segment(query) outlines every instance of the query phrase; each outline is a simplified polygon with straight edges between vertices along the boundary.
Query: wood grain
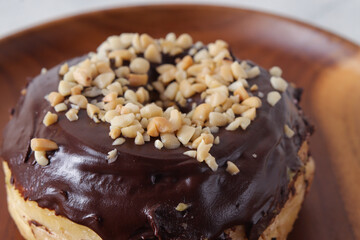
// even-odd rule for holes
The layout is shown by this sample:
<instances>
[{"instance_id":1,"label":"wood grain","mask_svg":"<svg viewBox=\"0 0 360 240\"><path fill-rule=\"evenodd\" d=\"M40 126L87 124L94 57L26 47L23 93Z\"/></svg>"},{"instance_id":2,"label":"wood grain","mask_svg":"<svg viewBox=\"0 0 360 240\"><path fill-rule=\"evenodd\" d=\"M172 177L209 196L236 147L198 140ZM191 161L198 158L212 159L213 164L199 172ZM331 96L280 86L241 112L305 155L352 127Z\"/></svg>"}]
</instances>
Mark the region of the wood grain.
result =
<instances>
[{"instance_id":1,"label":"wood grain","mask_svg":"<svg viewBox=\"0 0 360 240\"><path fill-rule=\"evenodd\" d=\"M16 103L20 89L24 87L28 78L37 75L43 67L49 68L62 61L91 51L109 35L125 32L146 32L156 37L160 37L171 31L177 33L188 32L197 40L208 42L221 38L229 42L235 54L241 59L250 59L267 68L277 64L284 69L284 77L305 89L302 104L304 110L316 126L316 132L312 139L311 149L317 165L317 170L312 189L305 202L302 210L289 239L293 240L308 239L360 239L360 189L357 185L360 181L360 107L360 47L341 38L316 28L291 20L263 13L224 7L175 5L161 6L131 7L90 13L53 22L33 28L0 40L0 129L3 129L8 119L9 109ZM22 239L7 212L2 171L0 177L0 239Z\"/></svg>"}]
</instances>

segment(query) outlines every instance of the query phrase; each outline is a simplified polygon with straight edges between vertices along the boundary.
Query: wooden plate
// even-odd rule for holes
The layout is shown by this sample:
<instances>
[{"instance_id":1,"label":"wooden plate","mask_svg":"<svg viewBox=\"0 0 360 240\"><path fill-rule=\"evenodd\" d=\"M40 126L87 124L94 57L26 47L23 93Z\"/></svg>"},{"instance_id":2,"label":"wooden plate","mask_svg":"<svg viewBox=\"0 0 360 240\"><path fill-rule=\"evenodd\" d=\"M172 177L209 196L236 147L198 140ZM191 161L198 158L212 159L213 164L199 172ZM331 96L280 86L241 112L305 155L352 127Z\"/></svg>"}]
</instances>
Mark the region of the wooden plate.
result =
<instances>
[{"instance_id":1,"label":"wooden plate","mask_svg":"<svg viewBox=\"0 0 360 240\"><path fill-rule=\"evenodd\" d=\"M314 183L289 239L293 240L298 239L360 239L360 148L360 50L359 46L332 34L308 25L284 18L264 13L232 8L198 5L160 5L153 6L122 8L90 13L64 19L39 26L8 37L0 41L0 130L7 123L9 110L16 102L21 88L23 88L28 78L37 75L43 67L49 68L64 60L93 51L107 36L124 32L146 32L158 38L171 31L178 33L188 32L196 39L206 43L220 38L229 42L236 55L243 59L250 59L267 68L277 64L283 68L285 78L304 88L302 106L316 126L316 132L312 139L311 149L317 164L317 170ZM0 235L2 239L22 239L7 212L2 170L0 173Z\"/></svg>"}]
</instances>

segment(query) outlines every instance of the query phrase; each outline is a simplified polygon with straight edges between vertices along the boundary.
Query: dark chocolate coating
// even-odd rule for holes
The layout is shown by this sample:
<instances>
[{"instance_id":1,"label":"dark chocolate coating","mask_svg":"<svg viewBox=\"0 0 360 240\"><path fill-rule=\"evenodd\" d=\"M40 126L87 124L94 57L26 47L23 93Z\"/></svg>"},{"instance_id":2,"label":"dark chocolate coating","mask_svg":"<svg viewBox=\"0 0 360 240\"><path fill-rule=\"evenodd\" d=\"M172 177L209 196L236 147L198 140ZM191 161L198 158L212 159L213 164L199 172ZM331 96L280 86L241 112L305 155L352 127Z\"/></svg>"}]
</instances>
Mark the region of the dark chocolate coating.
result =
<instances>
[{"instance_id":1,"label":"dark chocolate coating","mask_svg":"<svg viewBox=\"0 0 360 240\"><path fill-rule=\"evenodd\" d=\"M274 90L270 84L270 74L261 68L261 75L249 81L250 85L257 84L264 95L262 108L258 109L255 121L245 130L227 131L223 128L214 136L220 135L220 144L213 147L210 152L216 159L220 169L214 172L204 163L200 163L195 159L182 155L188 149L183 147L173 150L159 150L154 147L154 139L142 146L135 145L133 139L127 139L123 145L117 146L118 156L114 163L109 164L106 159L107 153L113 149L112 140L108 135L110 124L104 123L97 124L88 118L85 110L79 111L79 121L69 122L63 113L59 113L59 122L46 128L42 122L45 112L54 110L43 97L51 91L56 91L60 78L58 74L60 65L32 80L28 87L26 96L21 97L11 120L4 131L1 156L9 165L15 186L25 198L37 202L40 207L55 210L56 214L91 228L105 240L126 239L218 239L225 229L237 225L245 225L249 240L257 239L269 224L271 220L280 210L288 198L289 189L288 168L295 172L301 169L302 163L297 154L301 144L309 134L310 128L299 107L297 92L290 85L276 106L272 107L266 101L267 93ZM49 154L50 164L46 166L37 165L30 147L31 138L46 138L54 141L59 145L59 149ZM232 177L226 170L226 161L232 161L239 167L240 173ZM288 124L296 133L292 139L287 138L284 133L284 124ZM181 202L189 204L190 208L183 212L179 212L174 209ZM69 64L74 64L81 59L74 59ZM152 80L157 76L152 72Z\"/></svg>"}]
</instances>

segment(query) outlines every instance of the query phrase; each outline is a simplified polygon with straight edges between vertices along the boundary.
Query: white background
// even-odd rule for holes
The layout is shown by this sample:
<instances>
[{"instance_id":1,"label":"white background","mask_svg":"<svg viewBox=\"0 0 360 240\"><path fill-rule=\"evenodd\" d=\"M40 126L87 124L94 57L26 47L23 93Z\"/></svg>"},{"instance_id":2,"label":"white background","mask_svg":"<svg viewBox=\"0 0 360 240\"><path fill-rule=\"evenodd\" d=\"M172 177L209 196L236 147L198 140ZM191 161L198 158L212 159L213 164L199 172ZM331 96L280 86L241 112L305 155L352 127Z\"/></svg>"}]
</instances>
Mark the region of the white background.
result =
<instances>
[{"instance_id":1,"label":"white background","mask_svg":"<svg viewBox=\"0 0 360 240\"><path fill-rule=\"evenodd\" d=\"M0 0L0 38L23 29L51 20L89 11L129 5L171 3L203 3L232 6L266 11L297 19L323 28L338 34L359 44L360 44L360 0L211 0L205 1L185 0L181 1L161 0L150 0L146 1L132 0Z\"/></svg>"}]
</instances>

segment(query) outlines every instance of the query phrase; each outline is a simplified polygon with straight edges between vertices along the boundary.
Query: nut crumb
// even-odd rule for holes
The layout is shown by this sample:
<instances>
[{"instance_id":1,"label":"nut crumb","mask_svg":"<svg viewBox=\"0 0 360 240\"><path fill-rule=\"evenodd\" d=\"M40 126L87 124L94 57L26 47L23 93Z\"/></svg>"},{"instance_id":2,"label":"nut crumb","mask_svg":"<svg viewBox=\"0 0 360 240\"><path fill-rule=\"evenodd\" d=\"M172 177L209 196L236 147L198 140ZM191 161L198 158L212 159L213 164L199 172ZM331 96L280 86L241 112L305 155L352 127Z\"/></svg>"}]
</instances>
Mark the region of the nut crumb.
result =
<instances>
[{"instance_id":1,"label":"nut crumb","mask_svg":"<svg viewBox=\"0 0 360 240\"><path fill-rule=\"evenodd\" d=\"M109 151L107 157L108 163L112 163L116 161L117 157L117 149L112 149L114 150Z\"/></svg>"},{"instance_id":2,"label":"nut crumb","mask_svg":"<svg viewBox=\"0 0 360 240\"><path fill-rule=\"evenodd\" d=\"M35 151L34 154L35 159L38 164L42 166L45 166L49 164L49 161L47 157L46 156L46 152L44 151Z\"/></svg>"},{"instance_id":3,"label":"nut crumb","mask_svg":"<svg viewBox=\"0 0 360 240\"><path fill-rule=\"evenodd\" d=\"M208 155L205 159L206 164L209 166L212 171L216 171L218 168L218 164L217 164L215 159L212 155L208 154Z\"/></svg>"},{"instance_id":4,"label":"nut crumb","mask_svg":"<svg viewBox=\"0 0 360 240\"><path fill-rule=\"evenodd\" d=\"M125 142L125 138L120 137L120 138L115 139L115 141L111 144L115 146L117 145L121 145Z\"/></svg>"},{"instance_id":5,"label":"nut crumb","mask_svg":"<svg viewBox=\"0 0 360 240\"><path fill-rule=\"evenodd\" d=\"M196 158L197 151L195 150L190 150L183 153L183 154L190 157L195 158Z\"/></svg>"},{"instance_id":6,"label":"nut crumb","mask_svg":"<svg viewBox=\"0 0 360 240\"><path fill-rule=\"evenodd\" d=\"M216 144L216 145L220 143L220 138L218 135L214 140L214 144Z\"/></svg>"},{"instance_id":7,"label":"nut crumb","mask_svg":"<svg viewBox=\"0 0 360 240\"><path fill-rule=\"evenodd\" d=\"M56 105L55 104L54 108L56 112L60 112L65 111L68 109L66 104L64 103L60 103Z\"/></svg>"},{"instance_id":8,"label":"nut crumb","mask_svg":"<svg viewBox=\"0 0 360 240\"><path fill-rule=\"evenodd\" d=\"M226 171L230 173L231 175L235 175L239 173L240 171L238 167L232 162L231 161L227 161L227 166Z\"/></svg>"},{"instance_id":9,"label":"nut crumb","mask_svg":"<svg viewBox=\"0 0 360 240\"><path fill-rule=\"evenodd\" d=\"M154 144L156 148L160 150L161 149L162 149L164 145L163 144L158 138L157 140L155 140Z\"/></svg>"},{"instance_id":10,"label":"nut crumb","mask_svg":"<svg viewBox=\"0 0 360 240\"><path fill-rule=\"evenodd\" d=\"M77 113L78 115L78 110L76 109L72 109L74 108L70 109L71 110L67 111L65 115L69 121L74 121L78 120L78 116Z\"/></svg>"},{"instance_id":11,"label":"nut crumb","mask_svg":"<svg viewBox=\"0 0 360 240\"><path fill-rule=\"evenodd\" d=\"M281 92L283 92L287 89L288 85L288 84L283 78L279 77L278 77L272 76L274 77L271 77L270 81L273 88Z\"/></svg>"},{"instance_id":12,"label":"nut crumb","mask_svg":"<svg viewBox=\"0 0 360 240\"><path fill-rule=\"evenodd\" d=\"M268 93L267 97L267 101L271 106L275 106L277 102L281 99L281 96L279 92L275 91L272 91Z\"/></svg>"},{"instance_id":13,"label":"nut crumb","mask_svg":"<svg viewBox=\"0 0 360 240\"><path fill-rule=\"evenodd\" d=\"M52 113L49 111L48 111L43 120L43 124L47 127L57 122L58 118L57 114L53 113Z\"/></svg>"},{"instance_id":14,"label":"nut crumb","mask_svg":"<svg viewBox=\"0 0 360 240\"><path fill-rule=\"evenodd\" d=\"M250 87L250 91L257 91L258 90L258 86L259 85L255 84Z\"/></svg>"},{"instance_id":15,"label":"nut crumb","mask_svg":"<svg viewBox=\"0 0 360 240\"><path fill-rule=\"evenodd\" d=\"M282 69L281 68L277 66L273 66L269 71L271 75L277 77L281 77L282 73Z\"/></svg>"},{"instance_id":16,"label":"nut crumb","mask_svg":"<svg viewBox=\"0 0 360 240\"><path fill-rule=\"evenodd\" d=\"M60 67L59 74L59 75L63 76L64 75L69 71L69 67L67 63L65 63Z\"/></svg>"},{"instance_id":17,"label":"nut crumb","mask_svg":"<svg viewBox=\"0 0 360 240\"><path fill-rule=\"evenodd\" d=\"M31 147L32 151L51 151L56 150L58 149L58 145L54 142L50 140L42 138L34 138L32 139L31 140Z\"/></svg>"},{"instance_id":18,"label":"nut crumb","mask_svg":"<svg viewBox=\"0 0 360 240\"><path fill-rule=\"evenodd\" d=\"M292 138L294 136L295 132L286 124L284 126L284 130L285 134L288 138Z\"/></svg>"},{"instance_id":19,"label":"nut crumb","mask_svg":"<svg viewBox=\"0 0 360 240\"><path fill-rule=\"evenodd\" d=\"M175 209L178 211L182 212L183 211L184 211L190 207L188 204L183 203L179 203Z\"/></svg>"},{"instance_id":20,"label":"nut crumb","mask_svg":"<svg viewBox=\"0 0 360 240\"><path fill-rule=\"evenodd\" d=\"M145 143L143 135L139 132L138 131L135 139L135 144L138 145L143 145Z\"/></svg>"}]
</instances>

